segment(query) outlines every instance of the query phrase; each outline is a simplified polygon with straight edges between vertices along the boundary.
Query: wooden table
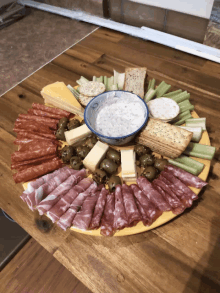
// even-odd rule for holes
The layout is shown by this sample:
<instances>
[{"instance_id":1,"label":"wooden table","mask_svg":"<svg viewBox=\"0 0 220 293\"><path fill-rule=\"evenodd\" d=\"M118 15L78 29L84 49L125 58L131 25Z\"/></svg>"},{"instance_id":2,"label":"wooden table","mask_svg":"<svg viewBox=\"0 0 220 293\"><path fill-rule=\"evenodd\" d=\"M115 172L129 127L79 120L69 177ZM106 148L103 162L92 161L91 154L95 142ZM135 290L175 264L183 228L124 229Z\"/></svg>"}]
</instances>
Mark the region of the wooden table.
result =
<instances>
[{"instance_id":1,"label":"wooden table","mask_svg":"<svg viewBox=\"0 0 220 293\"><path fill-rule=\"evenodd\" d=\"M41 219L38 214L30 211L27 206L19 197L22 192L22 184L14 184L10 167L10 155L17 149L13 144L16 135L12 131L14 122L19 113L26 113L33 102L43 102L39 91L46 85L58 81L62 81L66 84L76 85L76 80L82 75L87 78L91 79L93 75L98 76L102 75L111 76L113 69L123 72L126 66L147 66L149 78L155 77L158 83L163 80L171 84L175 90L179 88L191 92L191 100L195 107L196 112L202 117L207 117L207 127L211 140L211 144L219 149L220 143L220 125L219 121L220 105L220 65L207 60L196 57L150 42L143 41L120 33L104 29L99 29L71 48L4 95L0 101L0 184L1 188L0 207L4 210L34 238L91 290L98 293L127 293L182 292L186 293L195 292L220 292L220 183L219 179L220 169L220 154L217 150L208 179L209 184L201 193L198 201L194 203L193 207L172 221L154 230L133 236L108 238L83 235L69 230L65 232L55 225L50 224L49 220L45 221L48 232L39 229L36 223L36 219Z\"/></svg>"}]
</instances>

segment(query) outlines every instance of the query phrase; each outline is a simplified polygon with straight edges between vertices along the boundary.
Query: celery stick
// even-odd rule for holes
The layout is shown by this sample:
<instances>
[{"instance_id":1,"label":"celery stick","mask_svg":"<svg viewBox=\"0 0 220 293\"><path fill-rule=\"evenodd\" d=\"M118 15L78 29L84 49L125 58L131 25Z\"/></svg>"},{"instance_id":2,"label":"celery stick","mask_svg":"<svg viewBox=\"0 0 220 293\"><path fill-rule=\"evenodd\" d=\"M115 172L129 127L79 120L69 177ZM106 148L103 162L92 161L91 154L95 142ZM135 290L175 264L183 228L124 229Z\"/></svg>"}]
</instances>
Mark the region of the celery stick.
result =
<instances>
[{"instance_id":1,"label":"celery stick","mask_svg":"<svg viewBox=\"0 0 220 293\"><path fill-rule=\"evenodd\" d=\"M78 100L80 95L79 92L70 85L67 85L67 87L72 93L77 100Z\"/></svg>"},{"instance_id":2,"label":"celery stick","mask_svg":"<svg viewBox=\"0 0 220 293\"><path fill-rule=\"evenodd\" d=\"M170 98L172 99L176 102L179 103L184 101L185 100L186 100L190 98L190 94L185 91L185 92L179 94L173 97Z\"/></svg>"},{"instance_id":3,"label":"celery stick","mask_svg":"<svg viewBox=\"0 0 220 293\"><path fill-rule=\"evenodd\" d=\"M214 156L216 149L216 148L212 146L204 145L197 143L193 143L191 141L184 152L184 154L185 154L196 157L204 159L212 160Z\"/></svg>"},{"instance_id":4,"label":"celery stick","mask_svg":"<svg viewBox=\"0 0 220 293\"><path fill-rule=\"evenodd\" d=\"M75 81L80 85L84 84L88 82L89 82L89 80L85 78L82 76L81 76L79 80Z\"/></svg>"},{"instance_id":5,"label":"celery stick","mask_svg":"<svg viewBox=\"0 0 220 293\"><path fill-rule=\"evenodd\" d=\"M148 89L148 92L150 88L151 89L152 80L149 80L148 87L147 91Z\"/></svg>"},{"instance_id":6,"label":"celery stick","mask_svg":"<svg viewBox=\"0 0 220 293\"><path fill-rule=\"evenodd\" d=\"M201 173L204 167L204 164L186 156L182 155L178 158L174 159L169 159L168 162L178 167L183 169L184 170L197 176L198 175Z\"/></svg>"},{"instance_id":7,"label":"celery stick","mask_svg":"<svg viewBox=\"0 0 220 293\"><path fill-rule=\"evenodd\" d=\"M184 106L181 110L180 108L180 113L187 111L187 110L192 111L194 110L194 106L193 105L189 105L185 107Z\"/></svg>"},{"instance_id":8,"label":"celery stick","mask_svg":"<svg viewBox=\"0 0 220 293\"><path fill-rule=\"evenodd\" d=\"M160 91L166 84L163 80L156 88L155 91L156 89L156 93L157 95Z\"/></svg>"},{"instance_id":9,"label":"celery stick","mask_svg":"<svg viewBox=\"0 0 220 293\"><path fill-rule=\"evenodd\" d=\"M185 111L179 114L179 115L174 119L178 121L179 120L183 118L187 115L190 114L191 115L189 110Z\"/></svg>"},{"instance_id":10,"label":"celery stick","mask_svg":"<svg viewBox=\"0 0 220 293\"><path fill-rule=\"evenodd\" d=\"M175 96L181 93L183 91L180 89L178 90L164 94L164 97L166 97L170 98Z\"/></svg>"},{"instance_id":11,"label":"celery stick","mask_svg":"<svg viewBox=\"0 0 220 293\"><path fill-rule=\"evenodd\" d=\"M114 70L114 78L113 83L118 85L118 89L121 90L123 90L125 77L125 73L118 73L118 72Z\"/></svg>"},{"instance_id":12,"label":"celery stick","mask_svg":"<svg viewBox=\"0 0 220 293\"><path fill-rule=\"evenodd\" d=\"M157 98L162 97L171 87L171 85L167 84L163 86L157 93Z\"/></svg>"},{"instance_id":13,"label":"celery stick","mask_svg":"<svg viewBox=\"0 0 220 293\"><path fill-rule=\"evenodd\" d=\"M144 98L144 100L146 103L152 99L155 95L156 94L156 90L150 88L146 94Z\"/></svg>"},{"instance_id":14,"label":"celery stick","mask_svg":"<svg viewBox=\"0 0 220 293\"><path fill-rule=\"evenodd\" d=\"M110 90L118 90L118 86L114 84L110 87Z\"/></svg>"},{"instance_id":15,"label":"celery stick","mask_svg":"<svg viewBox=\"0 0 220 293\"><path fill-rule=\"evenodd\" d=\"M93 76L93 81L96 81L96 76Z\"/></svg>"},{"instance_id":16,"label":"celery stick","mask_svg":"<svg viewBox=\"0 0 220 293\"><path fill-rule=\"evenodd\" d=\"M151 89L154 89L155 87L155 83L156 81L153 77L151 84Z\"/></svg>"},{"instance_id":17,"label":"celery stick","mask_svg":"<svg viewBox=\"0 0 220 293\"><path fill-rule=\"evenodd\" d=\"M188 119L186 122L186 126L189 127L202 127L203 130L206 130L206 118L191 118L193 119Z\"/></svg>"},{"instance_id":18,"label":"celery stick","mask_svg":"<svg viewBox=\"0 0 220 293\"><path fill-rule=\"evenodd\" d=\"M111 90L111 88L114 83L114 77L113 76L107 79L107 86L108 90Z\"/></svg>"},{"instance_id":19,"label":"celery stick","mask_svg":"<svg viewBox=\"0 0 220 293\"><path fill-rule=\"evenodd\" d=\"M103 82L105 86L106 90L107 90L107 76L104 76Z\"/></svg>"},{"instance_id":20,"label":"celery stick","mask_svg":"<svg viewBox=\"0 0 220 293\"><path fill-rule=\"evenodd\" d=\"M189 120L191 116L192 118L191 114L188 114L182 118L181 119L177 121L175 119L174 125L182 125L184 122L185 124L185 122L188 118Z\"/></svg>"},{"instance_id":21,"label":"celery stick","mask_svg":"<svg viewBox=\"0 0 220 293\"><path fill-rule=\"evenodd\" d=\"M194 133L193 134L193 135L191 140L195 142L199 142L201 138L202 134L202 128L200 127L191 127L179 126L179 127L189 131Z\"/></svg>"},{"instance_id":22,"label":"celery stick","mask_svg":"<svg viewBox=\"0 0 220 293\"><path fill-rule=\"evenodd\" d=\"M104 79L104 76L100 76L99 80L101 80L98 82L103 83Z\"/></svg>"},{"instance_id":23,"label":"celery stick","mask_svg":"<svg viewBox=\"0 0 220 293\"><path fill-rule=\"evenodd\" d=\"M180 108L180 112L185 112L186 110L190 110L190 111L194 109L194 106L190 103L188 99L186 100L185 100L182 102L181 102L178 104Z\"/></svg>"}]
</instances>

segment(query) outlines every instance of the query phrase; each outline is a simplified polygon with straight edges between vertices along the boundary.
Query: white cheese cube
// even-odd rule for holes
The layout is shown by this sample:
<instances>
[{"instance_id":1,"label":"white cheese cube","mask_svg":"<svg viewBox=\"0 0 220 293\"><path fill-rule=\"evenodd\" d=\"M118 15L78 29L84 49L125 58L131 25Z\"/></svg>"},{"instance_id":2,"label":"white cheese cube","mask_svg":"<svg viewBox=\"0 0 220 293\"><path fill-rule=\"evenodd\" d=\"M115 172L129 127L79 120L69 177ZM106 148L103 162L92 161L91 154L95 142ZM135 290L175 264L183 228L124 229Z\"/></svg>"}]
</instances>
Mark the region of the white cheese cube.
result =
<instances>
[{"instance_id":1,"label":"white cheese cube","mask_svg":"<svg viewBox=\"0 0 220 293\"><path fill-rule=\"evenodd\" d=\"M137 176L135 160L136 158L135 154L134 149L131 149L127 150L121 150L121 164L122 172L121 170L122 176L122 177L124 180L125 181L131 181L136 180Z\"/></svg>"},{"instance_id":2,"label":"white cheese cube","mask_svg":"<svg viewBox=\"0 0 220 293\"><path fill-rule=\"evenodd\" d=\"M81 126L71 130L64 132L65 137L68 144L71 145L75 143L80 140L81 140L86 137L92 133L90 129L85 124Z\"/></svg>"}]
</instances>

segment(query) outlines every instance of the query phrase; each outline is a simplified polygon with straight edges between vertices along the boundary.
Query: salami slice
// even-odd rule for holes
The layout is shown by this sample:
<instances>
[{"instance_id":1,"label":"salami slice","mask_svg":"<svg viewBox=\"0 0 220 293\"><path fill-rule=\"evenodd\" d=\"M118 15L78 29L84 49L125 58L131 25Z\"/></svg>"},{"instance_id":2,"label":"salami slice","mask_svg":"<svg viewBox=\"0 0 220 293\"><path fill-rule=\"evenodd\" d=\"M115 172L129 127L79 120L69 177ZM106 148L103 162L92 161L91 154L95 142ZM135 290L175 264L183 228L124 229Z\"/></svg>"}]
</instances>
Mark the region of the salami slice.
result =
<instances>
[{"instance_id":1,"label":"salami slice","mask_svg":"<svg viewBox=\"0 0 220 293\"><path fill-rule=\"evenodd\" d=\"M31 151L24 151L22 152L18 151L14 152L11 156L11 159L12 163L16 162L20 162L32 159L43 157L49 155L58 153L57 152L57 146L53 145L51 146L40 149L38 149Z\"/></svg>"},{"instance_id":2,"label":"salami slice","mask_svg":"<svg viewBox=\"0 0 220 293\"><path fill-rule=\"evenodd\" d=\"M71 175L63 182L59 185L43 200L36 207L40 215L42 215L46 212L50 210L59 200L62 197L60 196L64 196L72 187L78 183L81 178L81 176L78 176L78 172L76 173Z\"/></svg>"},{"instance_id":3,"label":"salami slice","mask_svg":"<svg viewBox=\"0 0 220 293\"><path fill-rule=\"evenodd\" d=\"M24 120L25 121L19 122L16 121L14 125L14 129L21 129L33 132L39 132L39 129L41 133L47 133L51 134L54 132L48 126L41 123L37 123L36 121L31 121L31 120L28 122ZM14 132L16 132L15 130Z\"/></svg>"},{"instance_id":4,"label":"salami slice","mask_svg":"<svg viewBox=\"0 0 220 293\"><path fill-rule=\"evenodd\" d=\"M79 229L84 230L88 230L90 223L92 218L93 212L95 208L96 203L100 194L100 191L98 191L85 199L85 201L84 201L80 211L77 213L72 223L73 226Z\"/></svg>"},{"instance_id":5,"label":"salami slice","mask_svg":"<svg viewBox=\"0 0 220 293\"><path fill-rule=\"evenodd\" d=\"M57 161L61 160L59 158L55 156L55 157L50 158L52 159L48 159L38 163L36 163L25 165L19 167L18 166L16 170L19 172L27 169L31 167L37 166L38 165L42 165L40 164L53 161Z\"/></svg>"},{"instance_id":6,"label":"salami slice","mask_svg":"<svg viewBox=\"0 0 220 293\"><path fill-rule=\"evenodd\" d=\"M86 190L92 183L94 181L90 178L84 178L76 185L72 188L62 197L60 199L47 213L47 214L53 222L58 221L63 214L67 211L71 204L78 195Z\"/></svg>"},{"instance_id":7,"label":"salami slice","mask_svg":"<svg viewBox=\"0 0 220 293\"><path fill-rule=\"evenodd\" d=\"M141 214L141 218L142 222L145 226L150 226L151 224L151 222L147 215L145 211L138 200L136 198L136 204L140 214Z\"/></svg>"},{"instance_id":8,"label":"salami slice","mask_svg":"<svg viewBox=\"0 0 220 293\"><path fill-rule=\"evenodd\" d=\"M33 103L32 106L33 109L41 110L44 111L55 114L62 115L63 117L67 117L67 119L70 115L70 112L68 112L64 110L52 107L46 106L42 104Z\"/></svg>"},{"instance_id":9,"label":"salami slice","mask_svg":"<svg viewBox=\"0 0 220 293\"><path fill-rule=\"evenodd\" d=\"M34 159L21 162L12 164L11 167L11 169L21 170L23 169L27 169L30 165L32 166L40 164L46 161L55 159L56 158L58 159L57 155L51 154L53 155L50 155Z\"/></svg>"},{"instance_id":10,"label":"salami slice","mask_svg":"<svg viewBox=\"0 0 220 293\"><path fill-rule=\"evenodd\" d=\"M132 189L128 185L124 184L122 186L122 192L124 204L125 210L127 216L128 222L128 226L133 226L138 223L141 219L141 216L138 209L134 198Z\"/></svg>"},{"instance_id":11,"label":"salami slice","mask_svg":"<svg viewBox=\"0 0 220 293\"><path fill-rule=\"evenodd\" d=\"M108 193L109 193L108 190L103 187L101 191L98 199L96 204L92 219L90 225L89 229L95 229L99 228L101 221L102 216L104 211L105 206Z\"/></svg>"},{"instance_id":12,"label":"salami slice","mask_svg":"<svg viewBox=\"0 0 220 293\"><path fill-rule=\"evenodd\" d=\"M28 112L29 114L34 115L40 116L42 117L46 117L54 119L60 119L65 116L57 114L56 114L48 112L42 110L34 109L29 109Z\"/></svg>"},{"instance_id":13,"label":"salami slice","mask_svg":"<svg viewBox=\"0 0 220 293\"><path fill-rule=\"evenodd\" d=\"M145 178L142 176L141 176L137 179L137 183L140 188L148 198L151 202L152 202L157 206L159 210L164 211L169 211L171 207L170 206L163 198L153 187L151 183Z\"/></svg>"},{"instance_id":14,"label":"salami slice","mask_svg":"<svg viewBox=\"0 0 220 293\"><path fill-rule=\"evenodd\" d=\"M45 138L51 140L56 140L56 138L55 134L43 133L41 133L39 129L38 133L33 132L25 130L14 128L13 131L17 133L17 138L35 138L40 139Z\"/></svg>"},{"instance_id":15,"label":"salami slice","mask_svg":"<svg viewBox=\"0 0 220 293\"><path fill-rule=\"evenodd\" d=\"M29 114L19 114L19 118L23 119L36 121L40 123L48 125L49 127L53 129L57 129L57 124L59 121L59 119L53 119L45 117L38 116Z\"/></svg>"},{"instance_id":16,"label":"salami slice","mask_svg":"<svg viewBox=\"0 0 220 293\"><path fill-rule=\"evenodd\" d=\"M20 145L20 141L22 145L24 143L22 142L26 139L30 139L40 141L38 140L51 141L55 143L55 144L60 145L61 143L54 138L53 139L49 138L43 137L39 134L36 134L32 132L28 132L22 131L24 132L19 132L17 135L17 137L15 141L14 140L14 144L16 144Z\"/></svg>"},{"instance_id":17,"label":"salami slice","mask_svg":"<svg viewBox=\"0 0 220 293\"><path fill-rule=\"evenodd\" d=\"M186 171L172 165L167 165L164 170L172 174L179 179L185 184L189 186L196 187L194 188L199 188L199 189L207 185L208 183L204 181L198 177L187 172Z\"/></svg>"},{"instance_id":18,"label":"salami slice","mask_svg":"<svg viewBox=\"0 0 220 293\"><path fill-rule=\"evenodd\" d=\"M25 144L19 148L19 152L28 151L34 151L40 149L51 147L55 146L56 144L53 143L53 141L39 141L37 144L34 140L34 142L30 142L32 143Z\"/></svg>"},{"instance_id":19,"label":"salami slice","mask_svg":"<svg viewBox=\"0 0 220 293\"><path fill-rule=\"evenodd\" d=\"M92 193L97 191L98 187L96 183L94 181L88 188L85 192L79 193L79 195L74 199L66 213L62 215L62 216L56 224L64 230L65 230L69 227L70 227L73 221L76 214L80 209L85 199Z\"/></svg>"},{"instance_id":20,"label":"salami slice","mask_svg":"<svg viewBox=\"0 0 220 293\"><path fill-rule=\"evenodd\" d=\"M142 214L144 220L148 218L148 222L144 224L150 225L160 216L162 215L162 211L161 211L156 207L154 203L149 200L148 198L143 192L136 184L133 184L130 186L133 191L135 197L142 207L143 208L142 213L144 210L145 214L144 215Z\"/></svg>"},{"instance_id":21,"label":"salami slice","mask_svg":"<svg viewBox=\"0 0 220 293\"><path fill-rule=\"evenodd\" d=\"M34 179L48 173L53 171L61 167L62 167L62 161L60 160L53 161L47 162L40 165L34 166L22 171L17 173L13 175L13 178L16 184L17 183L26 182Z\"/></svg>"},{"instance_id":22,"label":"salami slice","mask_svg":"<svg viewBox=\"0 0 220 293\"><path fill-rule=\"evenodd\" d=\"M37 189L36 189L31 193L28 194L26 200L27 203L29 208L32 210L34 210L36 205L40 204L41 201L48 195L52 192L62 183L69 177L72 175L77 173L78 171L68 168L64 168L66 169L61 170L57 175L50 180L46 182Z\"/></svg>"},{"instance_id":23,"label":"salami slice","mask_svg":"<svg viewBox=\"0 0 220 293\"><path fill-rule=\"evenodd\" d=\"M106 203L103 216L102 215L101 221L100 234L104 236L113 236L115 232L113 225L114 224L114 220L115 202L115 194L113 193L107 195Z\"/></svg>"},{"instance_id":24,"label":"salami slice","mask_svg":"<svg viewBox=\"0 0 220 293\"><path fill-rule=\"evenodd\" d=\"M115 191L115 204L114 221L114 225L113 225L115 230L119 230L125 228L123 227L128 227L128 219L125 210L123 198L122 193L122 187L119 185L117 185Z\"/></svg>"}]
</instances>

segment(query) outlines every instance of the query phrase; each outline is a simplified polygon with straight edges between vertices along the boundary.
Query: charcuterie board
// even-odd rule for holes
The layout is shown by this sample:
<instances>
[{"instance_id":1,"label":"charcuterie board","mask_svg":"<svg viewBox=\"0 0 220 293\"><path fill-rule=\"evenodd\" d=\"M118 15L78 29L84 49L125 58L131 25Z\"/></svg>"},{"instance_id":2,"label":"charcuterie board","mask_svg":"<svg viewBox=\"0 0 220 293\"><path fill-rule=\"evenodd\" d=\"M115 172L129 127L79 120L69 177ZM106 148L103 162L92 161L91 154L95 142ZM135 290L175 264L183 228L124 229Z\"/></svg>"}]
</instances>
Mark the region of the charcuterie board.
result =
<instances>
[{"instance_id":1,"label":"charcuterie board","mask_svg":"<svg viewBox=\"0 0 220 293\"><path fill-rule=\"evenodd\" d=\"M129 228L125 228L116 232L113 236L123 236L135 234L147 231L155 228L164 224L168 222L177 216L170 211L171 212L164 212L152 225L148 226L144 226L142 222L139 222L136 226ZM194 158L196 160L204 164L204 168L203 170L198 177L205 181L206 181L207 178L209 173L211 161L209 160ZM70 227L71 230L81 233L93 236L101 236L100 233L100 229L94 230L88 230L84 231L76 228L74 227ZM204 130L200 143L206 145L210 145L210 141L209 139L208 132ZM190 187L190 188L198 195L200 191L201 190L196 188ZM195 118L199 118L199 117L195 111L193 111L191 115ZM28 183L24 183L23 185L24 189L26 189ZM117 149L122 149L127 147L117 147ZM129 182L128 186L129 185L137 182ZM120 176L120 168L119 171L118 175Z\"/></svg>"}]
</instances>

